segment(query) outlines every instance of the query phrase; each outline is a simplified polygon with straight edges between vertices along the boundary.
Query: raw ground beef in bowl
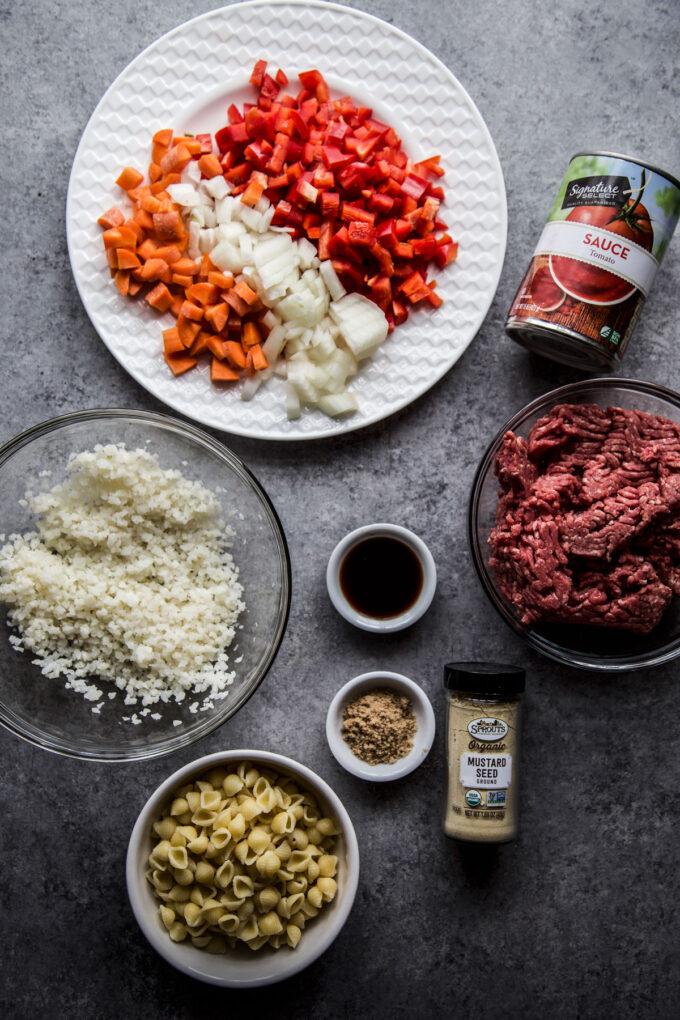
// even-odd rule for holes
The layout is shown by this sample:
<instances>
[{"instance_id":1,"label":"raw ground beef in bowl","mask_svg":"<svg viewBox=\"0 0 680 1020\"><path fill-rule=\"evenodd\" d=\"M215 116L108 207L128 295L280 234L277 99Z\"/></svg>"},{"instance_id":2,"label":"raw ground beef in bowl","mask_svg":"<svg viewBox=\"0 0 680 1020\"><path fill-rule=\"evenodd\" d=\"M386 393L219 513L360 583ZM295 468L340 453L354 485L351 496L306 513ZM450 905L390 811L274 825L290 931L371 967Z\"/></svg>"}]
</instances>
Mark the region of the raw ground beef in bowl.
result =
<instances>
[{"instance_id":1,"label":"raw ground beef in bowl","mask_svg":"<svg viewBox=\"0 0 680 1020\"><path fill-rule=\"evenodd\" d=\"M585 669L619 671L642 668L670 660L680 654L680 396L654 384L632 380L607 378L569 384L534 401L503 426L486 452L475 477L469 508L469 536L474 563L485 591L503 618L537 650L556 660Z\"/></svg>"}]
</instances>

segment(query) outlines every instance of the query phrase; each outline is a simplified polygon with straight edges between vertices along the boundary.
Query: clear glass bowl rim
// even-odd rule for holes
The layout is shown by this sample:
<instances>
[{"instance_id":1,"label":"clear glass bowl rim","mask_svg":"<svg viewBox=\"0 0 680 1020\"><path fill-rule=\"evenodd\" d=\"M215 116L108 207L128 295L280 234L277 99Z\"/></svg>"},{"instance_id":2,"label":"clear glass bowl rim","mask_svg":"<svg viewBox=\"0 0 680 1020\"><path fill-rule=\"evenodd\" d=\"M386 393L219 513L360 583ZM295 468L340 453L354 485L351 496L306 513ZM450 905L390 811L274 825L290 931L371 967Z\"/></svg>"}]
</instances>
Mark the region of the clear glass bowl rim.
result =
<instances>
[{"instance_id":1,"label":"clear glass bowl rim","mask_svg":"<svg viewBox=\"0 0 680 1020\"><path fill-rule=\"evenodd\" d=\"M598 657L573 651L552 642L521 624L508 604L500 600L493 586L484 560L476 524L482 483L493 466L493 462L503 436L508 430L513 430L538 411L566 402L577 393L583 393L592 388L635 391L663 400L680 410L680 394L662 385L632 378L605 376L588 378L562 385L534 399L509 418L496 433L487 448L474 475L468 507L468 542L474 567L486 595L506 624L535 649L546 657L562 664L585 670L615 673L649 668L671 661L680 655L680 633L674 642L661 646L657 651L632 656Z\"/></svg>"},{"instance_id":2,"label":"clear glass bowl rim","mask_svg":"<svg viewBox=\"0 0 680 1020\"><path fill-rule=\"evenodd\" d=\"M222 708L189 734L178 734L147 748L131 748L126 751L85 751L41 734L39 730L24 728L18 720L7 719L0 705L0 725L10 732L37 747L71 758L108 763L121 763L145 760L161 757L188 746L203 738L221 726L242 707L262 683L273 663L285 633L290 611L292 591L292 572L288 544L279 516L268 494L244 462L224 445L205 431L192 424L159 412L120 408L93 408L67 413L51 418L32 426L13 437L0 447L0 469L17 452L28 445L35 439L66 427L91 421L126 420L132 423L149 424L192 440L224 462L255 491L269 520L281 558L283 591L282 595L283 611L279 613L276 629L269 653L257 680L232 699L225 699Z\"/></svg>"}]
</instances>

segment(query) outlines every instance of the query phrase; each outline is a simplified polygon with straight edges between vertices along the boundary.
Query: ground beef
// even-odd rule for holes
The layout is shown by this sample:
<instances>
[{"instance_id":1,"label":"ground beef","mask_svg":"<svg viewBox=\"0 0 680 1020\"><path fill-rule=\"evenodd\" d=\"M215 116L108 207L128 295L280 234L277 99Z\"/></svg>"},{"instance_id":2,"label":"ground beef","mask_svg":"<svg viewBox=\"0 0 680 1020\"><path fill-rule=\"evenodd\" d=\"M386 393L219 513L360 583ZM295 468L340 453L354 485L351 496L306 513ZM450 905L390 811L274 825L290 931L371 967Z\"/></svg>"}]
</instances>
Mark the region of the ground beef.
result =
<instances>
[{"instance_id":1,"label":"ground beef","mask_svg":"<svg viewBox=\"0 0 680 1020\"><path fill-rule=\"evenodd\" d=\"M489 539L490 562L502 589L525 623L548 622L573 623L618 628L644 634L656 627L674 594L680 595L680 426L670 420L641 411L587 404L561 404L536 423L526 439L507 432L494 464L500 487L495 526Z\"/></svg>"}]
</instances>

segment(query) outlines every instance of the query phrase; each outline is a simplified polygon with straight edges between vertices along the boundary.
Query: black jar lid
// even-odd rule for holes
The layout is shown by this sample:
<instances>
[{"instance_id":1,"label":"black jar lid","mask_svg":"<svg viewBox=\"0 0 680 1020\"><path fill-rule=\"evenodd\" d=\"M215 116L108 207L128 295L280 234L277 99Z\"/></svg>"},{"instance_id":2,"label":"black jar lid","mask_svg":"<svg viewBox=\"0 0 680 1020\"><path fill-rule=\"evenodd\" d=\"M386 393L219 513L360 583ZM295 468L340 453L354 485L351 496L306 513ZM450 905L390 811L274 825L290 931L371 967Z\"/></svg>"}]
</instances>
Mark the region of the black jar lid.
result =
<instances>
[{"instance_id":1,"label":"black jar lid","mask_svg":"<svg viewBox=\"0 0 680 1020\"><path fill-rule=\"evenodd\" d=\"M444 668L444 685L447 689L472 694L491 696L513 695L522 693L525 688L525 669L513 665L491 662L464 661L447 663Z\"/></svg>"}]
</instances>

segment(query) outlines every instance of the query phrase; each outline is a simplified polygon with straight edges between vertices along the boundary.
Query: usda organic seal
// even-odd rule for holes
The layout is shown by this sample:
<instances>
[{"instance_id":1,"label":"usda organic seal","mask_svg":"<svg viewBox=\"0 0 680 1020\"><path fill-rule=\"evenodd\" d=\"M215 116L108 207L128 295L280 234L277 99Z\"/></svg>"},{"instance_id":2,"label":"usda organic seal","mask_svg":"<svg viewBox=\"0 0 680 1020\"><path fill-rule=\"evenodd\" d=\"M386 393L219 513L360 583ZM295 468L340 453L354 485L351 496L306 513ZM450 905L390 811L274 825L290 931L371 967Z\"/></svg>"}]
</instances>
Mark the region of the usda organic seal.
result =
<instances>
[{"instance_id":1,"label":"usda organic seal","mask_svg":"<svg viewBox=\"0 0 680 1020\"><path fill-rule=\"evenodd\" d=\"M480 806L482 802L482 798L480 793L476 790L468 790L465 796L465 800L468 806L472 807L476 807Z\"/></svg>"}]
</instances>

